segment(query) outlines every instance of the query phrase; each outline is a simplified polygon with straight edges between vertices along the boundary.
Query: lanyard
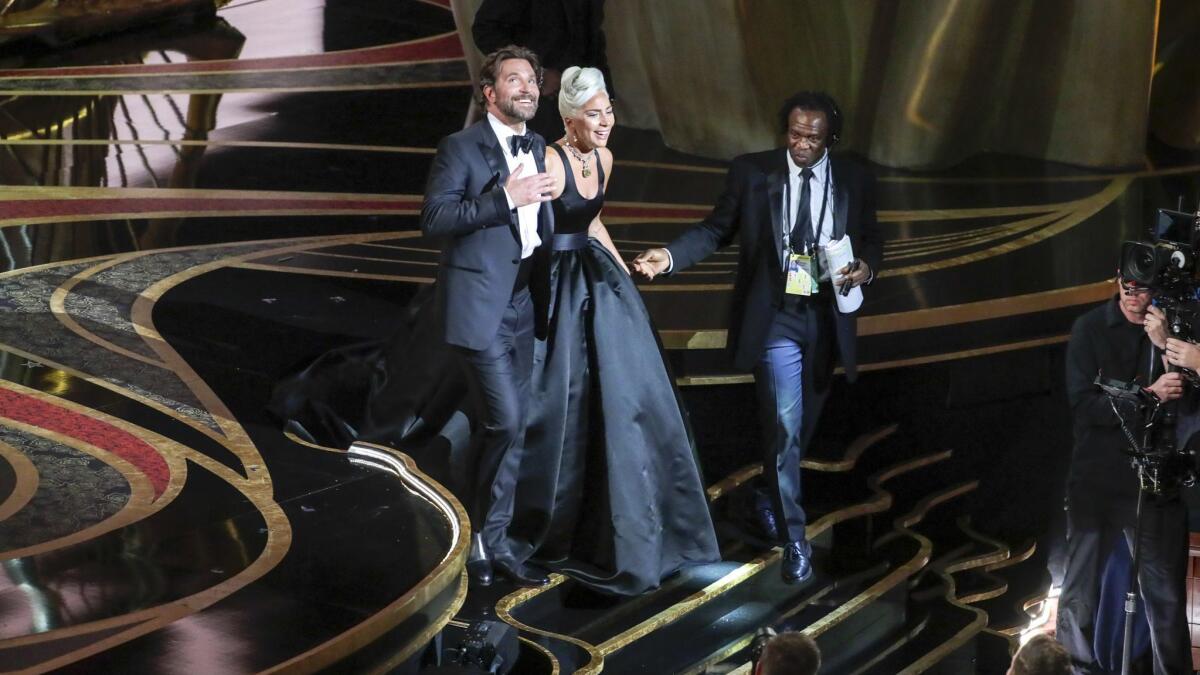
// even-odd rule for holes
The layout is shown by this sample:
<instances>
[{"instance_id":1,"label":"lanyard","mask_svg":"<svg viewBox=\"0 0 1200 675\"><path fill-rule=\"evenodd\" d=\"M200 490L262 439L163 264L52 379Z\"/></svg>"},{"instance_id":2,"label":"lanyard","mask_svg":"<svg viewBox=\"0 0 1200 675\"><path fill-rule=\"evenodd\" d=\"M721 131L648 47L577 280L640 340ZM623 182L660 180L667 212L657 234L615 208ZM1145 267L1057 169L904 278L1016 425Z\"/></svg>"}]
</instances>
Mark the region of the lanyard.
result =
<instances>
[{"instance_id":1,"label":"lanyard","mask_svg":"<svg viewBox=\"0 0 1200 675\"><path fill-rule=\"evenodd\" d=\"M818 228L812 244L813 249L817 248L822 234L828 198L831 190L831 177L827 166L827 170L818 222ZM790 237L795 225L794 221L795 215L794 211L791 207L790 191L791 181L789 176L785 189L785 199L787 218L784 234L788 239L788 247L792 252L796 252L795 242L791 241Z\"/></svg>"}]
</instances>

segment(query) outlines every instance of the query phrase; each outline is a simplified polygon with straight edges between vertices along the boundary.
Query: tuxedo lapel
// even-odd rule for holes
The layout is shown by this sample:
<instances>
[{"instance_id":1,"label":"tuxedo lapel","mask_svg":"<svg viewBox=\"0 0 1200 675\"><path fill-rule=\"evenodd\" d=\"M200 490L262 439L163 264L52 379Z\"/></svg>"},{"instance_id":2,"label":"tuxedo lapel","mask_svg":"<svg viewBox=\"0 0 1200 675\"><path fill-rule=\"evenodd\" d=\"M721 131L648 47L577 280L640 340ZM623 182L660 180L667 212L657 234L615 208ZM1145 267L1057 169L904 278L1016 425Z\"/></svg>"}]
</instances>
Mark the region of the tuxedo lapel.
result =
<instances>
[{"instance_id":1,"label":"tuxedo lapel","mask_svg":"<svg viewBox=\"0 0 1200 675\"><path fill-rule=\"evenodd\" d=\"M830 160L830 170L833 178L834 200L833 209L834 227L831 239L836 241L845 236L846 232L848 216L850 187L845 171L841 170L842 163L834 161L831 155Z\"/></svg>"},{"instance_id":2,"label":"tuxedo lapel","mask_svg":"<svg viewBox=\"0 0 1200 675\"><path fill-rule=\"evenodd\" d=\"M782 267L783 262L780 256L780 242L782 242L785 225L785 219L782 205L788 178L786 167L786 158L781 154L779 159L783 160L782 166L777 165L775 170L767 175L767 196L771 221L771 248L778 266Z\"/></svg>"},{"instance_id":3,"label":"tuxedo lapel","mask_svg":"<svg viewBox=\"0 0 1200 675\"><path fill-rule=\"evenodd\" d=\"M553 213L550 201L541 202L539 213L539 235L545 244L548 238L553 235L554 225ZM540 174L546 171L545 163L546 143L544 138L540 135L535 135L532 150L536 168Z\"/></svg>"},{"instance_id":4,"label":"tuxedo lapel","mask_svg":"<svg viewBox=\"0 0 1200 675\"><path fill-rule=\"evenodd\" d=\"M493 176L498 179L498 183L503 183L508 177L509 173L506 160L495 133L486 119L478 123L478 146L483 157Z\"/></svg>"},{"instance_id":5,"label":"tuxedo lapel","mask_svg":"<svg viewBox=\"0 0 1200 675\"><path fill-rule=\"evenodd\" d=\"M544 138L539 135L535 135L531 149L538 172L545 172L545 160L546 144Z\"/></svg>"},{"instance_id":6,"label":"tuxedo lapel","mask_svg":"<svg viewBox=\"0 0 1200 675\"><path fill-rule=\"evenodd\" d=\"M491 173L492 178L487 181L487 190L497 185L505 184L510 175L506 159L498 138L486 118L477 124L480 126L478 145L481 153ZM510 218L509 229L516 242L520 245L519 221L514 212Z\"/></svg>"}]
</instances>

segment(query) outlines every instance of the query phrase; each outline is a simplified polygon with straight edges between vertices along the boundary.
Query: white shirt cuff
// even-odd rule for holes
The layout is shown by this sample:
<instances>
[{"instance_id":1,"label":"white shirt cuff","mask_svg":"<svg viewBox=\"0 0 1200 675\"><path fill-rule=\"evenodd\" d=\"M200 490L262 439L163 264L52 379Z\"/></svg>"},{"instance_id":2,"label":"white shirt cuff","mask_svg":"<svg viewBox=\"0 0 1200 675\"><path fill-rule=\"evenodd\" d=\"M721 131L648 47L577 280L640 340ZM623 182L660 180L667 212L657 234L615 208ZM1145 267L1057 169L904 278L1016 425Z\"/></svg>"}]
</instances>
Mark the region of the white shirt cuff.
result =
<instances>
[{"instance_id":1,"label":"white shirt cuff","mask_svg":"<svg viewBox=\"0 0 1200 675\"><path fill-rule=\"evenodd\" d=\"M673 261L673 257L669 249L664 248L663 250L666 252L668 259L668 265L667 269L662 273L669 274L673 271L674 265Z\"/></svg>"},{"instance_id":2,"label":"white shirt cuff","mask_svg":"<svg viewBox=\"0 0 1200 675\"><path fill-rule=\"evenodd\" d=\"M509 210L511 211L517 208L514 201L508 191L506 187L502 187L503 190L506 197Z\"/></svg>"}]
</instances>

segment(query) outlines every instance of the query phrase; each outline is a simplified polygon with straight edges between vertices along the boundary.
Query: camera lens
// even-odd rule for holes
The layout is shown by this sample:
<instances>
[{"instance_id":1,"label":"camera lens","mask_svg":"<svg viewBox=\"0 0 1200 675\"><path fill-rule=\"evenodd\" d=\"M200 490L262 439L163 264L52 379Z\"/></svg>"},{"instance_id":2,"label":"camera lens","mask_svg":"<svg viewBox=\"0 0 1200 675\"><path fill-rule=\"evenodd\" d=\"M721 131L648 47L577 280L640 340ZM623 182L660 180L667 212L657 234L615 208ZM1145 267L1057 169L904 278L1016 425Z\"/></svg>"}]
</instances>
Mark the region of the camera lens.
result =
<instances>
[{"instance_id":1,"label":"camera lens","mask_svg":"<svg viewBox=\"0 0 1200 675\"><path fill-rule=\"evenodd\" d=\"M1123 247L1121 259L1120 273L1123 279L1147 286L1153 285L1160 265L1155 245L1141 242L1126 242Z\"/></svg>"}]
</instances>

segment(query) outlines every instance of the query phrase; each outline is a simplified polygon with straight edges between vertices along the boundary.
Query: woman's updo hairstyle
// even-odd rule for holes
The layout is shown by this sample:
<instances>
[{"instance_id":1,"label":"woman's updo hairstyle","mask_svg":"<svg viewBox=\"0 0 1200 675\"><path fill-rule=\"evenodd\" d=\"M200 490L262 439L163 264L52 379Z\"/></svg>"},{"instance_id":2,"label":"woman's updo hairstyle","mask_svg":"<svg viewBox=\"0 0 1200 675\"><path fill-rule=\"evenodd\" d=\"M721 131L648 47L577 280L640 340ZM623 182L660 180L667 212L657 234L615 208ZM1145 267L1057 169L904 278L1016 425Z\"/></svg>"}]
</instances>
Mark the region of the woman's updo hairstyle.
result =
<instances>
[{"instance_id":1,"label":"woman's updo hairstyle","mask_svg":"<svg viewBox=\"0 0 1200 675\"><path fill-rule=\"evenodd\" d=\"M571 66L563 72L560 83L560 90L558 96L558 110L563 118L575 117L585 104L600 92L607 92L602 72L596 68Z\"/></svg>"}]
</instances>

